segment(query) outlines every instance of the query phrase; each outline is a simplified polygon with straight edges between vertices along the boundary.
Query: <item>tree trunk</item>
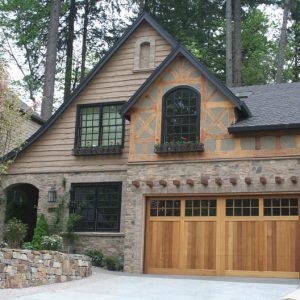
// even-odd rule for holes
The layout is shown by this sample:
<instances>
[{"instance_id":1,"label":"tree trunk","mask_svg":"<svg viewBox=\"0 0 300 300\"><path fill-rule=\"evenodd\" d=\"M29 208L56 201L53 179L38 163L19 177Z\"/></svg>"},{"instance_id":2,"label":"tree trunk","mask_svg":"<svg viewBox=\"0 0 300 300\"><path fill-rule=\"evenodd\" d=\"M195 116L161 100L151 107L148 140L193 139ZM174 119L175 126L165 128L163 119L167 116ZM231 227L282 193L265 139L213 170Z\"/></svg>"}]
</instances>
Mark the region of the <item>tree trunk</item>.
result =
<instances>
[{"instance_id":1,"label":"tree trunk","mask_svg":"<svg viewBox=\"0 0 300 300\"><path fill-rule=\"evenodd\" d=\"M227 86L231 87L233 83L232 64L232 2L231 0L227 0L226 3L226 82Z\"/></svg>"},{"instance_id":2,"label":"tree trunk","mask_svg":"<svg viewBox=\"0 0 300 300\"><path fill-rule=\"evenodd\" d=\"M71 91L72 72L73 54L74 29L74 25L76 16L76 1L74 0L70 0L69 12L68 23L67 44L66 55L66 61L65 80L64 97L64 101L66 101L67 97L70 95Z\"/></svg>"},{"instance_id":3,"label":"tree trunk","mask_svg":"<svg viewBox=\"0 0 300 300\"><path fill-rule=\"evenodd\" d=\"M241 86L242 82L241 81L241 63L242 59L241 54L241 49L242 45L241 44L241 0L235 0L234 5L234 47L235 51L234 52L234 86Z\"/></svg>"},{"instance_id":4,"label":"tree trunk","mask_svg":"<svg viewBox=\"0 0 300 300\"><path fill-rule=\"evenodd\" d=\"M53 109L54 93L56 66L57 46L58 34L59 20L61 0L52 0L52 5L49 24L48 29L48 35L47 48L45 68L45 74L43 92L43 97L41 111L41 116L45 121L51 117Z\"/></svg>"},{"instance_id":5,"label":"tree trunk","mask_svg":"<svg viewBox=\"0 0 300 300\"><path fill-rule=\"evenodd\" d=\"M295 82L299 81L299 71L300 65L299 67L300 53L300 33L296 28L295 35L295 51L294 71L294 80Z\"/></svg>"},{"instance_id":6,"label":"tree trunk","mask_svg":"<svg viewBox=\"0 0 300 300\"><path fill-rule=\"evenodd\" d=\"M84 80L85 76L85 66L86 58L87 44L86 46L87 38L87 34L88 20L90 9L90 5L89 0L85 0L84 11L84 16L83 31L82 46L81 65L81 69L80 82L82 82Z\"/></svg>"},{"instance_id":7,"label":"tree trunk","mask_svg":"<svg viewBox=\"0 0 300 300\"><path fill-rule=\"evenodd\" d=\"M284 5L284 10L283 15L281 32L279 44L278 64L277 69L276 79L276 83L282 83L283 79L283 75L285 58L286 39L287 31L287 24L289 8L289 0L285 0Z\"/></svg>"}]
</instances>

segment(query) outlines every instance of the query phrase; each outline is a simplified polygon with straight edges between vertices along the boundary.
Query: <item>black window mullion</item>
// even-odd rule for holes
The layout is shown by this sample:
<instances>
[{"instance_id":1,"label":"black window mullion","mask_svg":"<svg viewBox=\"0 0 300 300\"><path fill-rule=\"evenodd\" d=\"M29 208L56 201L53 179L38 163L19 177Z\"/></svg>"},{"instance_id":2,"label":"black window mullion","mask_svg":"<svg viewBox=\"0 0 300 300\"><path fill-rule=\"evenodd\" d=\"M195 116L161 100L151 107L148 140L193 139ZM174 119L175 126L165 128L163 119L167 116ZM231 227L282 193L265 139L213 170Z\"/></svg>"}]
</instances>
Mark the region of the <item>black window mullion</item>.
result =
<instances>
[{"instance_id":1,"label":"black window mullion","mask_svg":"<svg viewBox=\"0 0 300 300\"><path fill-rule=\"evenodd\" d=\"M101 146L102 146L103 138L102 133L103 135L103 105L100 106L99 115L99 138L98 145Z\"/></svg>"}]
</instances>

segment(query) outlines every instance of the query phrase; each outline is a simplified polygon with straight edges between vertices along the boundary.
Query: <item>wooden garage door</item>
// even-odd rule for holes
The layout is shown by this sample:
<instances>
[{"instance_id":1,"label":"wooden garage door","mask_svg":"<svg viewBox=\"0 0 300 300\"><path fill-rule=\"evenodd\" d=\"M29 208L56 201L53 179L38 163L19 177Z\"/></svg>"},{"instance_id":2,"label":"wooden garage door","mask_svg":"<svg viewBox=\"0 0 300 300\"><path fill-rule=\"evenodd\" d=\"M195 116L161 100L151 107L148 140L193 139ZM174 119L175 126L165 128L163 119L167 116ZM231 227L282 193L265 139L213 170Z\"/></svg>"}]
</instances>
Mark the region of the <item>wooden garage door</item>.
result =
<instances>
[{"instance_id":1,"label":"wooden garage door","mask_svg":"<svg viewBox=\"0 0 300 300\"><path fill-rule=\"evenodd\" d=\"M221 275L238 276L280 277L299 278L299 241L298 196L284 196L258 197L252 196L243 198L223 197L198 198L192 197L162 198L148 199L147 204L145 262L145 272L156 274Z\"/></svg>"}]
</instances>

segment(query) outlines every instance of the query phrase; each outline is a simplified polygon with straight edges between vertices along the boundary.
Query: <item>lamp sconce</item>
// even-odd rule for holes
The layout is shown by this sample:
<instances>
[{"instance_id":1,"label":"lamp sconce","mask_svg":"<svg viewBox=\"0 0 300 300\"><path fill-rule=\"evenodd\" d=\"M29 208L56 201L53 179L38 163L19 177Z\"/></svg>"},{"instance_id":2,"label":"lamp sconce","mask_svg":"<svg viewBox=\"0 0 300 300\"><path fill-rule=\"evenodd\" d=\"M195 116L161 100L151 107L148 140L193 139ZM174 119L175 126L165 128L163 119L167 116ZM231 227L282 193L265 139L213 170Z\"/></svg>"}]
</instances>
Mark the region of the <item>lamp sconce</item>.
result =
<instances>
[{"instance_id":1,"label":"lamp sconce","mask_svg":"<svg viewBox=\"0 0 300 300\"><path fill-rule=\"evenodd\" d=\"M51 203L56 202L57 200L57 193L55 185L52 185L52 186L48 192L48 202Z\"/></svg>"}]
</instances>

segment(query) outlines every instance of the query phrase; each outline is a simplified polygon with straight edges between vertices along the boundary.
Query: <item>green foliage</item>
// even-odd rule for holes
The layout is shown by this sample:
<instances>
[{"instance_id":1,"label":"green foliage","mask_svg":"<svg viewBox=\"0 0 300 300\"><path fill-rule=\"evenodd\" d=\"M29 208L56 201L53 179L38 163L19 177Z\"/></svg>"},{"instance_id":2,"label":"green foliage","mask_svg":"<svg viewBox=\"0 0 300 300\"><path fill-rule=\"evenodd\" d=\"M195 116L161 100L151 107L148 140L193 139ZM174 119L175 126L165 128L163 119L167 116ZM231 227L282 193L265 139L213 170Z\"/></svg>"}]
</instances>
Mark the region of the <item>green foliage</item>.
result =
<instances>
[{"instance_id":1,"label":"green foliage","mask_svg":"<svg viewBox=\"0 0 300 300\"><path fill-rule=\"evenodd\" d=\"M49 250L58 251L62 249L63 247L63 239L61 236L57 235L53 235L49 236L43 236L41 242L41 249L44 250Z\"/></svg>"},{"instance_id":2,"label":"green foliage","mask_svg":"<svg viewBox=\"0 0 300 300\"><path fill-rule=\"evenodd\" d=\"M84 253L84 255L91 257L92 261L92 265L94 266L101 267L104 265L104 260L103 262L104 256L101 250L94 249L92 250L86 250Z\"/></svg>"},{"instance_id":3,"label":"green foliage","mask_svg":"<svg viewBox=\"0 0 300 300\"><path fill-rule=\"evenodd\" d=\"M64 213L65 215L65 205L66 201L69 197L68 193L65 193L65 195L61 197L59 197L59 204L55 212L55 219L52 230L54 234L60 234L63 230L65 222Z\"/></svg>"},{"instance_id":4,"label":"green foliage","mask_svg":"<svg viewBox=\"0 0 300 300\"><path fill-rule=\"evenodd\" d=\"M33 240L32 241L32 245L33 245L35 249L41 249L41 241L43 236L47 236L49 233L48 225L44 215L42 214L38 219L34 232Z\"/></svg>"},{"instance_id":5,"label":"green foliage","mask_svg":"<svg viewBox=\"0 0 300 300\"><path fill-rule=\"evenodd\" d=\"M113 271L117 271L121 270L121 262L119 258L115 256L108 256L104 257L104 263L107 269Z\"/></svg>"},{"instance_id":6,"label":"green foliage","mask_svg":"<svg viewBox=\"0 0 300 300\"><path fill-rule=\"evenodd\" d=\"M80 222L81 218L81 216L74 213L71 213L68 218L67 225L67 230L64 234L64 237L68 238L71 241L69 242L74 242L74 241L79 239L79 235L74 232L75 229L77 224Z\"/></svg>"},{"instance_id":7,"label":"green foliage","mask_svg":"<svg viewBox=\"0 0 300 300\"><path fill-rule=\"evenodd\" d=\"M9 165L13 160L7 162L4 157L8 152L14 149L16 150L16 156L18 151L24 142L25 127L24 124L28 120L30 116L30 112L23 112L26 114L20 114L20 102L18 98L11 89L8 81L6 72L4 68L4 63L0 60L0 175L6 172Z\"/></svg>"},{"instance_id":8,"label":"green foliage","mask_svg":"<svg viewBox=\"0 0 300 300\"><path fill-rule=\"evenodd\" d=\"M19 248L25 237L27 232L27 225L23 223L19 220L15 218L14 218L10 220L9 220L4 229L4 237L8 244L11 248Z\"/></svg>"},{"instance_id":9,"label":"green foliage","mask_svg":"<svg viewBox=\"0 0 300 300\"><path fill-rule=\"evenodd\" d=\"M5 241L1 240L0 241L0 248L8 248L8 245Z\"/></svg>"},{"instance_id":10,"label":"green foliage","mask_svg":"<svg viewBox=\"0 0 300 300\"><path fill-rule=\"evenodd\" d=\"M32 250L37 249L33 246L32 242L26 242L24 243L23 243L21 248L24 249L28 250Z\"/></svg>"}]
</instances>

